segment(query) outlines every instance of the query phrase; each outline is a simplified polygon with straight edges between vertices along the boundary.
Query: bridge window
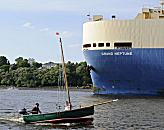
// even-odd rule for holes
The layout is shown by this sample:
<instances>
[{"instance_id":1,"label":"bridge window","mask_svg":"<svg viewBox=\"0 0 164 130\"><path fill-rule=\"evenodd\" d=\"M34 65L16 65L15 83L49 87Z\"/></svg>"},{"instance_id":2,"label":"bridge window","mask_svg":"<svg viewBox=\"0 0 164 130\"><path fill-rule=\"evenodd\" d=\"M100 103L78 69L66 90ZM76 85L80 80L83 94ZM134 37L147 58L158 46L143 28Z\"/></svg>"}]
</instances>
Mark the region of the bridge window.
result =
<instances>
[{"instance_id":1,"label":"bridge window","mask_svg":"<svg viewBox=\"0 0 164 130\"><path fill-rule=\"evenodd\" d=\"M114 43L114 48L117 49L131 49L132 47L132 43L130 42L116 42L118 43Z\"/></svg>"},{"instance_id":2,"label":"bridge window","mask_svg":"<svg viewBox=\"0 0 164 130\"><path fill-rule=\"evenodd\" d=\"M84 43L83 48L87 48L91 47L91 44L85 44Z\"/></svg>"},{"instance_id":3,"label":"bridge window","mask_svg":"<svg viewBox=\"0 0 164 130\"><path fill-rule=\"evenodd\" d=\"M93 47L96 47L96 43L93 43Z\"/></svg>"},{"instance_id":4,"label":"bridge window","mask_svg":"<svg viewBox=\"0 0 164 130\"><path fill-rule=\"evenodd\" d=\"M110 43L106 43L106 47L110 47Z\"/></svg>"},{"instance_id":5,"label":"bridge window","mask_svg":"<svg viewBox=\"0 0 164 130\"><path fill-rule=\"evenodd\" d=\"M104 43L98 43L98 47L104 47Z\"/></svg>"}]
</instances>

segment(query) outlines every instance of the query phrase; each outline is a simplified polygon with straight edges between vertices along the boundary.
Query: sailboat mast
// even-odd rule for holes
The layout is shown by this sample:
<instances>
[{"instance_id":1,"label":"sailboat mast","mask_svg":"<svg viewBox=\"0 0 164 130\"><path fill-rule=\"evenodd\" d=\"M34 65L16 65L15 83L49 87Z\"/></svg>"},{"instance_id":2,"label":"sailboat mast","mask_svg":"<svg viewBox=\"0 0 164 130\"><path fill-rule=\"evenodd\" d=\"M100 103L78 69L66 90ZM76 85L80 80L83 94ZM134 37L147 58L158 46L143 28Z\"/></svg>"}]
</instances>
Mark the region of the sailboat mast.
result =
<instances>
[{"instance_id":1,"label":"sailboat mast","mask_svg":"<svg viewBox=\"0 0 164 130\"><path fill-rule=\"evenodd\" d=\"M66 66L64 57L64 53L62 43L61 37L59 40L61 49L62 58L62 62L64 73L64 78L66 90L68 101L71 105L70 95L69 90L67 77L66 70Z\"/></svg>"}]
</instances>

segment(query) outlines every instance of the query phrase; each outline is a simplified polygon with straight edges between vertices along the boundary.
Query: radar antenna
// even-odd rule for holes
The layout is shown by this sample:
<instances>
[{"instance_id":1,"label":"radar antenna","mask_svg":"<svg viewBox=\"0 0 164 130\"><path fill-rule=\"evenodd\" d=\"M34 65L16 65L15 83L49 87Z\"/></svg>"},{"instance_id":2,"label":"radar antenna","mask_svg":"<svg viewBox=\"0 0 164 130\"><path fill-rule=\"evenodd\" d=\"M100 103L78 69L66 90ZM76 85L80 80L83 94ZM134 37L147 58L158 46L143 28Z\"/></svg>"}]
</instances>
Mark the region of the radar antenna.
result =
<instances>
[{"instance_id":1,"label":"radar antenna","mask_svg":"<svg viewBox=\"0 0 164 130\"><path fill-rule=\"evenodd\" d=\"M89 21L91 21L91 18L90 11L87 15Z\"/></svg>"}]
</instances>

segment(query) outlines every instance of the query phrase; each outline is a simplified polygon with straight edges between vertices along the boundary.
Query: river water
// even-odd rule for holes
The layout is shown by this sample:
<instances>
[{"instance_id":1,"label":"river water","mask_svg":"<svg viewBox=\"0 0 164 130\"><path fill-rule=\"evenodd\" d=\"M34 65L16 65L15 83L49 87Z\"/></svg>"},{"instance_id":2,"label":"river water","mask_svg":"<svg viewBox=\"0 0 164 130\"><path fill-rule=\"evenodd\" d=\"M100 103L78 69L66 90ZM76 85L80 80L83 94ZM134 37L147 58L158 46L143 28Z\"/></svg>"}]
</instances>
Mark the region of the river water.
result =
<instances>
[{"instance_id":1,"label":"river water","mask_svg":"<svg viewBox=\"0 0 164 130\"><path fill-rule=\"evenodd\" d=\"M120 99L116 102L110 104L106 104L95 107L95 111L93 124L88 126L77 126L59 127L52 125L38 125L24 124L20 119L18 115L18 110L24 108L24 107L30 110L36 102L40 102L40 108L42 112L53 112L59 110L58 106L64 104L66 98L64 92L60 92L53 90L29 90L5 89L1 89L0 92L0 130L53 130L68 129L75 130L73 129L84 130L164 130L164 98L128 98ZM74 107L78 107L81 105L89 105L98 103L104 101L110 100L110 97L93 96L92 92L73 91L71 93L71 97ZM62 106L60 110L64 109Z\"/></svg>"}]
</instances>

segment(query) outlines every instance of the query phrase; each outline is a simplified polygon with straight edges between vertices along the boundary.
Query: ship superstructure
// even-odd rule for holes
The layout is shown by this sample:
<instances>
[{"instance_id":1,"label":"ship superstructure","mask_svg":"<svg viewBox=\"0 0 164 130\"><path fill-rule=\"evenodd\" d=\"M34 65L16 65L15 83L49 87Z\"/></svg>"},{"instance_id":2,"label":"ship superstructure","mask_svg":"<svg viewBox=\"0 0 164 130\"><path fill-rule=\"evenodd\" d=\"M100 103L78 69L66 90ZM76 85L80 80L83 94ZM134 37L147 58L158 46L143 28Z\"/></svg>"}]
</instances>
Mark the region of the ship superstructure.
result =
<instances>
[{"instance_id":1,"label":"ship superstructure","mask_svg":"<svg viewBox=\"0 0 164 130\"><path fill-rule=\"evenodd\" d=\"M91 67L91 75L96 94L107 94L140 95L160 95L164 93L164 29L164 11L163 7L164 3L162 0L161 3L162 7L150 8L143 8L141 13L138 14L135 19L131 20L119 20L113 15L111 20L104 20L103 16L99 15L93 16L92 20L91 20L83 24L83 51L87 62Z\"/></svg>"}]
</instances>

